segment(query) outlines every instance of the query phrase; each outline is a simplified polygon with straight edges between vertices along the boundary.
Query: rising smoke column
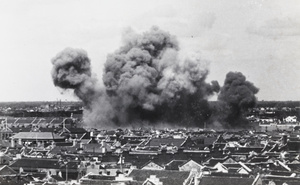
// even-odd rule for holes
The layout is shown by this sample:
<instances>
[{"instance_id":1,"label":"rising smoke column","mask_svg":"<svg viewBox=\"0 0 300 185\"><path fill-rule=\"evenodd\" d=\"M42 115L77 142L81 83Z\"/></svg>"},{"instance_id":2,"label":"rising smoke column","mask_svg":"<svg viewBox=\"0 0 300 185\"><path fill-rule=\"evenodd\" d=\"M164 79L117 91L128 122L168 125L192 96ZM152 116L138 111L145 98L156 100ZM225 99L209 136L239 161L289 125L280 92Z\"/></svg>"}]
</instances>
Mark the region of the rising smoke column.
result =
<instances>
[{"instance_id":1,"label":"rising smoke column","mask_svg":"<svg viewBox=\"0 0 300 185\"><path fill-rule=\"evenodd\" d=\"M178 43L175 37L157 27L153 27L149 31L142 34L137 34L132 31L127 31L124 35L122 47L108 56L104 68L103 80L105 88L100 88L98 81L92 74L90 60L84 50L68 48L59 53L52 60L53 67L52 76L55 85L63 89L73 89L76 96L83 101L85 106L84 113L84 122L90 126L95 127L101 127L110 125L128 125L134 123L144 123L155 124L165 123L169 124L176 123L185 126L194 126L198 124L202 124L210 117L211 113L207 98L220 90L218 82L212 80L211 84L205 82L208 73L207 62L202 60L197 53L186 57L180 56Z\"/></svg>"},{"instance_id":2,"label":"rising smoke column","mask_svg":"<svg viewBox=\"0 0 300 185\"><path fill-rule=\"evenodd\" d=\"M198 55L182 58L179 57L179 47L176 38L168 33L156 27L152 27L149 31L142 34L137 34L131 31L126 32L124 39L124 45L118 50L112 54L108 55L104 70L103 81L112 106L117 116L115 120L118 124L129 123L138 120L147 120L151 122L158 122L194 124L207 119L211 113L208 106L207 97L219 91L219 84L215 81L210 84L205 82L208 71L206 62L201 60Z\"/></svg>"},{"instance_id":3,"label":"rising smoke column","mask_svg":"<svg viewBox=\"0 0 300 185\"><path fill-rule=\"evenodd\" d=\"M53 67L52 70L52 78L55 86L59 87L64 90L68 89L72 89L77 97L83 102L85 107L84 114L84 121L91 126L97 126L97 124L109 124L112 117L113 117L111 107L107 99L107 96L103 88L100 88L99 84L96 78L92 76L90 59L89 59L85 50L79 49L67 48L57 54L52 60ZM102 105L102 109L97 108Z\"/></svg>"},{"instance_id":4,"label":"rising smoke column","mask_svg":"<svg viewBox=\"0 0 300 185\"><path fill-rule=\"evenodd\" d=\"M96 79L92 78L90 60L87 55L86 51L79 49L66 48L55 56L52 60L53 67L52 72L52 76L54 85L59 87L63 89L74 89L74 93L85 103L83 104L89 105L92 98L96 92L95 87Z\"/></svg>"},{"instance_id":5,"label":"rising smoke column","mask_svg":"<svg viewBox=\"0 0 300 185\"><path fill-rule=\"evenodd\" d=\"M221 107L219 114L223 113L224 119L230 126L235 127L241 127L246 123L241 114L249 108L253 108L256 105L257 99L255 95L259 90L254 84L246 80L246 77L242 73L238 72L230 72L226 75L226 79L218 97Z\"/></svg>"}]
</instances>

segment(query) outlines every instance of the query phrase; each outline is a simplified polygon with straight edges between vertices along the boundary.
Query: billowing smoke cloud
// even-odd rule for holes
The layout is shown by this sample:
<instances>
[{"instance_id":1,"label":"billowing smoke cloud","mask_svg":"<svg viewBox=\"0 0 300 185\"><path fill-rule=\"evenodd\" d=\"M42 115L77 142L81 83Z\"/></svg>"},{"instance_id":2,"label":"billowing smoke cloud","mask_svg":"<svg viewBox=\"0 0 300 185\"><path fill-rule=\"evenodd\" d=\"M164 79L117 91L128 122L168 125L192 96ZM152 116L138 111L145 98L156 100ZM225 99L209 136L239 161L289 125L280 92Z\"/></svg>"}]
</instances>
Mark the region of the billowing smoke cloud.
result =
<instances>
[{"instance_id":1,"label":"billowing smoke cloud","mask_svg":"<svg viewBox=\"0 0 300 185\"><path fill-rule=\"evenodd\" d=\"M167 32L163 31L156 27L152 27L149 31L139 35L131 30L126 31L123 37L123 46L113 53L108 55L104 68L103 81L104 86L100 87L99 83L92 73L90 61L85 50L68 48L59 53L52 60L53 67L52 74L53 80L55 85L63 89L73 89L76 96L82 100L85 106L84 115L84 122L90 126L94 127L113 126L111 125L123 126L140 123L144 125L152 125L179 124L183 126L201 126L206 122L213 122L225 120L233 126L235 126L236 122L232 122L235 118L239 118L244 110L255 105L255 94L259 91L252 83L248 82L242 73L228 73L224 84L218 98L221 103L220 109L224 109L226 113L224 117L219 117L215 121L211 106L207 100L210 96L220 91L220 87L217 81L206 83L206 78L209 72L207 67L208 63L200 58L198 54L187 56L181 55L176 38Z\"/></svg>"},{"instance_id":2,"label":"billowing smoke cloud","mask_svg":"<svg viewBox=\"0 0 300 185\"><path fill-rule=\"evenodd\" d=\"M219 104L221 108L218 112L219 116L223 115L223 119L231 126L236 127L242 127L244 123L248 123L243 118L242 114L249 108L253 108L256 104L257 100L255 95L259 90L254 84L246 80L246 77L242 73L238 72L230 72L226 75L226 79L218 97L221 102Z\"/></svg>"},{"instance_id":3,"label":"billowing smoke cloud","mask_svg":"<svg viewBox=\"0 0 300 185\"><path fill-rule=\"evenodd\" d=\"M168 33L161 30L154 26L151 30L142 34L137 34L131 31L127 31L124 41L124 45L118 50L107 57L103 79L107 92L110 97L112 106L117 113L117 122L131 122L134 120L145 119L154 122L161 121L165 122L194 124L205 119L209 116L207 97L218 91L220 86L215 81L208 85L205 80L208 73L207 66L207 62L201 60L197 55L183 58L179 57L179 47L176 38Z\"/></svg>"},{"instance_id":4,"label":"billowing smoke cloud","mask_svg":"<svg viewBox=\"0 0 300 185\"><path fill-rule=\"evenodd\" d=\"M107 98L105 91L101 89L97 80L92 74L90 60L84 50L80 49L66 48L55 56L52 60L53 67L52 72L52 76L54 85L59 87L63 89L73 89L75 94L78 98L82 100L85 106L84 114L85 114L84 118L86 122L88 122L90 126L96 126L100 122L97 120L101 120L101 123L106 125L110 124L110 120L113 116L111 113L113 112ZM100 106L104 107L101 109L96 108ZM94 114L95 110L99 114Z\"/></svg>"},{"instance_id":5,"label":"billowing smoke cloud","mask_svg":"<svg viewBox=\"0 0 300 185\"><path fill-rule=\"evenodd\" d=\"M56 55L52 60L53 67L52 72L52 76L54 83L54 85L59 87L63 89L74 89L75 94L87 105L91 102L90 101L88 94L92 95L96 92L94 88L95 88L96 79L91 78L91 73L90 60L87 56L87 54L84 50L78 49L67 48Z\"/></svg>"}]
</instances>

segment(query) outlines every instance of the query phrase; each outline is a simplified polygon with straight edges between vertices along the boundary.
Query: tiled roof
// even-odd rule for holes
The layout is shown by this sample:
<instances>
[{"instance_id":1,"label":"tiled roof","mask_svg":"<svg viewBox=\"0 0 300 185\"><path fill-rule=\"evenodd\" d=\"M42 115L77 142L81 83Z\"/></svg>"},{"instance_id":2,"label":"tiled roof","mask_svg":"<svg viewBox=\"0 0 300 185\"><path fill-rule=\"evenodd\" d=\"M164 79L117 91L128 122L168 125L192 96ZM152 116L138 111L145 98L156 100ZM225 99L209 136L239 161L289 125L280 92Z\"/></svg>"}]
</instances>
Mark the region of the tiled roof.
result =
<instances>
[{"instance_id":1,"label":"tiled roof","mask_svg":"<svg viewBox=\"0 0 300 185\"><path fill-rule=\"evenodd\" d=\"M55 154L63 153L65 152L72 153L76 153L77 151L77 147L78 149L79 145L75 146L55 146L50 152L50 153Z\"/></svg>"},{"instance_id":2,"label":"tiled roof","mask_svg":"<svg viewBox=\"0 0 300 185\"><path fill-rule=\"evenodd\" d=\"M252 163L263 163L267 162L270 158L269 156L265 157L258 157L256 156L254 157L247 162Z\"/></svg>"},{"instance_id":3,"label":"tiled roof","mask_svg":"<svg viewBox=\"0 0 300 185\"><path fill-rule=\"evenodd\" d=\"M0 140L0 148L3 147L4 148L11 147L11 142L6 140ZM24 147L23 146L17 143L15 143L15 147L20 148Z\"/></svg>"},{"instance_id":4,"label":"tiled roof","mask_svg":"<svg viewBox=\"0 0 300 185\"><path fill-rule=\"evenodd\" d=\"M140 185L143 183L139 183L135 181L119 182L118 184L118 181L112 180L102 180L86 179L81 179L80 181L80 185L107 185L117 184L132 185Z\"/></svg>"},{"instance_id":5,"label":"tiled roof","mask_svg":"<svg viewBox=\"0 0 300 185\"><path fill-rule=\"evenodd\" d=\"M297 164L288 164L288 167L291 168L292 171L300 173L300 164L299 163Z\"/></svg>"},{"instance_id":6,"label":"tiled roof","mask_svg":"<svg viewBox=\"0 0 300 185\"><path fill-rule=\"evenodd\" d=\"M252 185L253 181L254 183L254 178L248 178L230 177L221 177L209 176L205 176L201 178L200 181L199 185Z\"/></svg>"},{"instance_id":7,"label":"tiled roof","mask_svg":"<svg viewBox=\"0 0 300 185\"><path fill-rule=\"evenodd\" d=\"M27 117L25 118L18 118L16 122L17 124L20 123L32 123L33 121L37 119L38 120L37 118L31 117Z\"/></svg>"},{"instance_id":8,"label":"tiled roof","mask_svg":"<svg viewBox=\"0 0 300 185\"><path fill-rule=\"evenodd\" d=\"M277 184L281 184L280 185L285 183L289 185L299 185L300 179L299 177L295 177L283 176L267 175L266 175L261 178L264 185L265 184L266 184L272 181L277 185Z\"/></svg>"},{"instance_id":9,"label":"tiled roof","mask_svg":"<svg viewBox=\"0 0 300 185\"><path fill-rule=\"evenodd\" d=\"M156 168L154 167L163 168L163 166L157 163L154 163L156 162L151 160L149 161L139 168L143 169L141 168L146 169L148 168L146 167L149 167L150 164L151 168Z\"/></svg>"},{"instance_id":10,"label":"tiled roof","mask_svg":"<svg viewBox=\"0 0 300 185\"><path fill-rule=\"evenodd\" d=\"M186 160L173 160L171 161L167 164L165 166L166 170L179 170L179 166L180 166L188 161Z\"/></svg>"},{"instance_id":11,"label":"tiled roof","mask_svg":"<svg viewBox=\"0 0 300 185\"><path fill-rule=\"evenodd\" d=\"M291 150L300 152L300 141L288 141L287 145L290 151Z\"/></svg>"},{"instance_id":12,"label":"tiled roof","mask_svg":"<svg viewBox=\"0 0 300 185\"><path fill-rule=\"evenodd\" d=\"M38 129L42 132L55 132L55 133L59 130L57 128L49 127L41 127Z\"/></svg>"},{"instance_id":13,"label":"tiled roof","mask_svg":"<svg viewBox=\"0 0 300 185\"><path fill-rule=\"evenodd\" d=\"M51 175L51 178L55 180L56 181L64 181L64 179L58 175Z\"/></svg>"},{"instance_id":14,"label":"tiled roof","mask_svg":"<svg viewBox=\"0 0 300 185\"><path fill-rule=\"evenodd\" d=\"M10 168L10 167L6 165L0 168L0 176L3 175L10 175L17 174L17 172Z\"/></svg>"},{"instance_id":15,"label":"tiled roof","mask_svg":"<svg viewBox=\"0 0 300 185\"><path fill-rule=\"evenodd\" d=\"M131 177L133 177L133 179L139 181L139 182L143 182L152 175L156 175L156 177L160 179L161 183L162 181L164 185L182 185L185 180L189 177L190 172L179 171L163 170L139 170L133 169L129 175Z\"/></svg>"},{"instance_id":16,"label":"tiled roof","mask_svg":"<svg viewBox=\"0 0 300 185\"><path fill-rule=\"evenodd\" d=\"M18 176L3 176L1 177L0 178L0 184L3 185L23 185L28 183L33 180L33 179L27 176L28 177L21 177L21 178Z\"/></svg>"},{"instance_id":17,"label":"tiled roof","mask_svg":"<svg viewBox=\"0 0 300 185\"><path fill-rule=\"evenodd\" d=\"M145 145L150 146L155 146L168 145L180 147L185 141L187 139L182 139L166 138L154 138L150 139L147 143L146 141Z\"/></svg>"},{"instance_id":18,"label":"tiled roof","mask_svg":"<svg viewBox=\"0 0 300 185\"><path fill-rule=\"evenodd\" d=\"M73 134L77 134L82 133L80 134L85 133L87 132L84 128L76 127L72 127L70 128L66 128Z\"/></svg>"},{"instance_id":19,"label":"tiled roof","mask_svg":"<svg viewBox=\"0 0 300 185\"><path fill-rule=\"evenodd\" d=\"M64 119L65 118L54 118L49 122L52 124L58 124L63 123Z\"/></svg>"},{"instance_id":20,"label":"tiled roof","mask_svg":"<svg viewBox=\"0 0 300 185\"><path fill-rule=\"evenodd\" d=\"M30 132L31 128L29 127L10 127L10 129L14 132L12 133L26 132Z\"/></svg>"},{"instance_id":21,"label":"tiled roof","mask_svg":"<svg viewBox=\"0 0 300 185\"><path fill-rule=\"evenodd\" d=\"M14 169L19 169L20 167L25 168L33 168L31 169L38 168L55 169L59 169L60 167L60 165L58 159L49 159L31 158L22 158L17 160L9 166Z\"/></svg>"},{"instance_id":22,"label":"tiled roof","mask_svg":"<svg viewBox=\"0 0 300 185\"><path fill-rule=\"evenodd\" d=\"M15 123L18 118L15 118L7 117L7 121L8 125L10 123Z\"/></svg>"},{"instance_id":23,"label":"tiled roof","mask_svg":"<svg viewBox=\"0 0 300 185\"><path fill-rule=\"evenodd\" d=\"M55 118L48 117L50 118L45 118L45 122L48 123L49 123Z\"/></svg>"},{"instance_id":24,"label":"tiled roof","mask_svg":"<svg viewBox=\"0 0 300 185\"><path fill-rule=\"evenodd\" d=\"M54 133L50 132L20 132L12 137L15 139L36 139L49 140L60 139L64 139L64 137L62 137Z\"/></svg>"},{"instance_id":25,"label":"tiled roof","mask_svg":"<svg viewBox=\"0 0 300 185\"><path fill-rule=\"evenodd\" d=\"M101 144L96 143L92 143L90 144L84 144L83 147L84 152L89 153L103 153L103 148ZM111 151L110 145L108 145L104 148L107 148L104 150L108 151Z\"/></svg>"},{"instance_id":26,"label":"tiled roof","mask_svg":"<svg viewBox=\"0 0 300 185\"><path fill-rule=\"evenodd\" d=\"M204 163L209 166L213 166L220 162L221 163L222 163L227 159L229 158L227 157L223 157L225 158L211 158Z\"/></svg>"},{"instance_id":27,"label":"tiled roof","mask_svg":"<svg viewBox=\"0 0 300 185\"><path fill-rule=\"evenodd\" d=\"M11 142L6 140L0 140L0 147L7 148L5 147L10 147L11 146Z\"/></svg>"}]
</instances>

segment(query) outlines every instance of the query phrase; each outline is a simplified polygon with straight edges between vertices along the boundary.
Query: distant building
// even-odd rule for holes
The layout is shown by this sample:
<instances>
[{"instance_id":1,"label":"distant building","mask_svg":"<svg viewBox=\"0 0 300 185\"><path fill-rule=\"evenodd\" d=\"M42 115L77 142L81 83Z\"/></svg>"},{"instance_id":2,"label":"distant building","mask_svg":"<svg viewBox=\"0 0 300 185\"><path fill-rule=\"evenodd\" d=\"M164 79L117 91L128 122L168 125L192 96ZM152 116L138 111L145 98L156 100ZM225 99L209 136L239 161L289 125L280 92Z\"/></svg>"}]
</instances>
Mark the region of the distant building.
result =
<instances>
[{"instance_id":1,"label":"distant building","mask_svg":"<svg viewBox=\"0 0 300 185\"><path fill-rule=\"evenodd\" d=\"M295 116L289 116L283 119L285 120L283 121L291 123L296 123L297 121L297 117Z\"/></svg>"}]
</instances>

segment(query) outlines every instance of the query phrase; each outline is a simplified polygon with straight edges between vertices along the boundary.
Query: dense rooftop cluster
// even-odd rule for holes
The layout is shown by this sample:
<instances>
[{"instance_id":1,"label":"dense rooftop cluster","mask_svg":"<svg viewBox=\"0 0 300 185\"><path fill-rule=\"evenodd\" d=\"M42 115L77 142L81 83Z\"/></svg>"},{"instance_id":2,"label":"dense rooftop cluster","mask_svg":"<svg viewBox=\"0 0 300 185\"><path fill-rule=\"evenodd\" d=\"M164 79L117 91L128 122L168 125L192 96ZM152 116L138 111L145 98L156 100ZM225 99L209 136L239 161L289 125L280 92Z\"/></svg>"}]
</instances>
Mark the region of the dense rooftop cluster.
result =
<instances>
[{"instance_id":1,"label":"dense rooftop cluster","mask_svg":"<svg viewBox=\"0 0 300 185\"><path fill-rule=\"evenodd\" d=\"M296 130L292 131L281 131L263 132L252 130L218 131L206 129L162 129L146 128L106 130L92 129L88 130L77 126L79 120L75 118L11 118L2 118L1 127L0 184L63 184L67 182L74 184L160 184L166 185L179 184L209 185L228 184L253 184L257 185L276 184L300 184L300 132Z\"/></svg>"},{"instance_id":2,"label":"dense rooftop cluster","mask_svg":"<svg viewBox=\"0 0 300 185\"><path fill-rule=\"evenodd\" d=\"M33 116L11 116L3 115L0 119L0 184L76 184L110 184L169 185L180 184L203 185L235 184L268 185L272 184L279 185L300 185L300 134L299 113L297 106L291 107L259 106L248 111L246 116L250 123L247 130L221 130L217 130L206 128L157 128L140 128L136 125L127 128L109 129L82 128L82 113L72 112L67 116L53 116L51 110L47 116L36 114Z\"/></svg>"}]
</instances>

